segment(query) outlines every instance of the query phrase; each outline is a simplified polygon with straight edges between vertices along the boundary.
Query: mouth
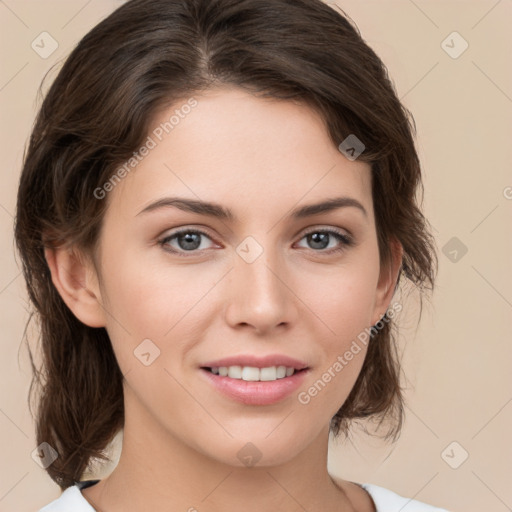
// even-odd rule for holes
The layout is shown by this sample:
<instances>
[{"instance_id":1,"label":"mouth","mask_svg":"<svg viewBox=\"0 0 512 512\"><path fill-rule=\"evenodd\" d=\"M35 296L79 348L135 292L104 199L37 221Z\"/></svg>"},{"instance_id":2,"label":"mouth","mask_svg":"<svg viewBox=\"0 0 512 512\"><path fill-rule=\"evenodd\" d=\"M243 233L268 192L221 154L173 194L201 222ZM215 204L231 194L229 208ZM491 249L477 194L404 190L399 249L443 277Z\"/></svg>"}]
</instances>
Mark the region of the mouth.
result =
<instances>
[{"instance_id":1,"label":"mouth","mask_svg":"<svg viewBox=\"0 0 512 512\"><path fill-rule=\"evenodd\" d=\"M260 406L275 404L291 397L304 383L311 368L301 362L289 358L277 357L258 358L247 357L239 358L228 358L203 365L199 369L206 383L219 393L225 398L245 405Z\"/></svg>"}]
</instances>

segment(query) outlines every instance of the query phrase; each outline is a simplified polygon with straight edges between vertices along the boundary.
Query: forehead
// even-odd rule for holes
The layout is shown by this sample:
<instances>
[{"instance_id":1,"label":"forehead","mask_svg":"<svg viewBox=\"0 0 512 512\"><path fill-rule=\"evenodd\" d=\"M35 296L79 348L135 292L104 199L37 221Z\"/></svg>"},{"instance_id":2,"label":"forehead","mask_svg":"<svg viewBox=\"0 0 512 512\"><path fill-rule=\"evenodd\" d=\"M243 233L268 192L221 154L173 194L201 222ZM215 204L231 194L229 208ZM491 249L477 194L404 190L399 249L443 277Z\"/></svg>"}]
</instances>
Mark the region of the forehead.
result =
<instances>
[{"instance_id":1,"label":"forehead","mask_svg":"<svg viewBox=\"0 0 512 512\"><path fill-rule=\"evenodd\" d=\"M132 217L152 201L170 195L177 195L219 203L242 215L258 211L275 213L298 203L309 203L327 198L344 195L352 197L364 204L369 214L373 213L371 197L371 177L369 164L348 160L333 143L320 116L308 106L290 101L258 97L236 88L223 87L187 98L159 112L154 118L146 140L147 151L140 151L136 164L110 193L111 209Z\"/></svg>"}]
</instances>

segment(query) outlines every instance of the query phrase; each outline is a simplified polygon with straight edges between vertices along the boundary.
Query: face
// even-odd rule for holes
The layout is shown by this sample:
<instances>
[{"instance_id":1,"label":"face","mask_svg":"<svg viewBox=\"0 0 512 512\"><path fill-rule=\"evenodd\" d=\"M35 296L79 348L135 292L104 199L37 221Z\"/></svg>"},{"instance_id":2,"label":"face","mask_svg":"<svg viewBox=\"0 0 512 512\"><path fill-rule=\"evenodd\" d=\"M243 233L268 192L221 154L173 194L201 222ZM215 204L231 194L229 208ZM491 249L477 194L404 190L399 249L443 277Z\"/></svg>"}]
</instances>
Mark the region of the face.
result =
<instances>
[{"instance_id":1,"label":"face","mask_svg":"<svg viewBox=\"0 0 512 512\"><path fill-rule=\"evenodd\" d=\"M175 105L156 116L149 146L154 146L110 192L97 255L100 309L125 381L126 415L138 410L145 428L168 436L212 458L239 467L243 463L237 453L250 440L261 453L261 464L276 464L290 460L322 433L350 393L364 361L366 346L359 342L359 351L352 350L352 358L344 357L359 335L378 320L388 307L393 283L381 274L372 200L370 165L348 159L334 146L320 117L306 106L292 102L257 98L238 89L224 88L193 96L198 102L190 109ZM237 366L272 368L255 374L253 370L242 369L246 378L276 378L282 371L271 366L295 367L294 376L259 382L236 379ZM345 197L335 208L298 213L301 208ZM158 129L178 109L182 114L169 133ZM215 364L228 366L228 376L216 375L204 368ZM186 201L216 203L217 209L186 207ZM184 202L171 204L170 198L179 198ZM229 211L231 216L219 216L220 211ZM232 356L234 361L218 361Z\"/></svg>"}]
</instances>

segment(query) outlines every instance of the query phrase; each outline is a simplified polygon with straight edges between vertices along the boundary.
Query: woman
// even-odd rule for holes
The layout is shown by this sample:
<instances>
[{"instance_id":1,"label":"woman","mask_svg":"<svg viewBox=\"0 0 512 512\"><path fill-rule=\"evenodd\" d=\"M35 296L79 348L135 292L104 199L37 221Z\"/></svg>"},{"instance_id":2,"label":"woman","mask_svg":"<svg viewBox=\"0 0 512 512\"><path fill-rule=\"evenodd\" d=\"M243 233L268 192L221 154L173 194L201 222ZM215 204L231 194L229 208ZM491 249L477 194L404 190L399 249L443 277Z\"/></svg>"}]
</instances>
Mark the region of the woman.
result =
<instances>
[{"instance_id":1,"label":"woman","mask_svg":"<svg viewBox=\"0 0 512 512\"><path fill-rule=\"evenodd\" d=\"M18 195L16 237L30 296L40 319L44 368L34 379L41 385L36 435L48 474L65 492L42 511L199 510L338 510L342 511L441 510L375 485L332 478L326 466L329 433L347 434L353 419L377 419L387 427L386 438L398 438L404 406L391 328L402 304L392 298L403 278L422 288L433 288L436 259L433 240L415 198L422 175L414 145L412 120L397 98L382 62L341 14L318 0L130 0L87 34L67 60L44 100L26 154ZM105 457L104 449L121 428L124 433L120 460L113 472L102 480L80 481L89 464Z\"/></svg>"}]
</instances>

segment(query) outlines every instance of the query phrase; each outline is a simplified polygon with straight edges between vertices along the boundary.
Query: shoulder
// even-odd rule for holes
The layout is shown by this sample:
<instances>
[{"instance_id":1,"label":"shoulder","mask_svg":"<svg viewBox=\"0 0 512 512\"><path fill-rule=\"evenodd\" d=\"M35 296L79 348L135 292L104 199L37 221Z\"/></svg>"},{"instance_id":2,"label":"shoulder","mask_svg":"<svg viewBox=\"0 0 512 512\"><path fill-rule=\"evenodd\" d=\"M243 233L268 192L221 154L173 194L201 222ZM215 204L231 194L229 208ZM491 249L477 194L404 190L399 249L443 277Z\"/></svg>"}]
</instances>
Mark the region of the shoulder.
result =
<instances>
[{"instance_id":1,"label":"shoulder","mask_svg":"<svg viewBox=\"0 0 512 512\"><path fill-rule=\"evenodd\" d=\"M83 496L80 489L84 486L82 481L76 485L71 486L67 488L62 492L61 496L39 510L38 512L96 512Z\"/></svg>"},{"instance_id":2,"label":"shoulder","mask_svg":"<svg viewBox=\"0 0 512 512\"><path fill-rule=\"evenodd\" d=\"M357 484L367 491L369 493L375 504L377 512L398 512L403 510L407 510L407 512L450 512L445 509L435 507L419 501L401 496L390 490L370 483L363 483L361 484Z\"/></svg>"}]
</instances>

